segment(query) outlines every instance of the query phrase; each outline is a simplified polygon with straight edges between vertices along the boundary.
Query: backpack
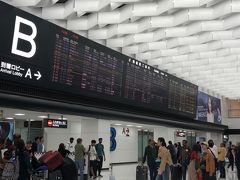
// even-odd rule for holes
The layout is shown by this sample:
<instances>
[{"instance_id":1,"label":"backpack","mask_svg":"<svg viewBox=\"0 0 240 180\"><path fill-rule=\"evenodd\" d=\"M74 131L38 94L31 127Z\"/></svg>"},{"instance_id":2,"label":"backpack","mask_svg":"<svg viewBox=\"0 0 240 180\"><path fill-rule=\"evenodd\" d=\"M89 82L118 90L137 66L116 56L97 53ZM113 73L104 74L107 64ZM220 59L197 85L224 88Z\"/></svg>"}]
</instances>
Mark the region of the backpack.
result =
<instances>
[{"instance_id":1,"label":"backpack","mask_svg":"<svg viewBox=\"0 0 240 180\"><path fill-rule=\"evenodd\" d=\"M14 180L16 169L16 167L14 163L9 161L4 165L4 168L2 174L2 179L5 180Z\"/></svg>"}]
</instances>

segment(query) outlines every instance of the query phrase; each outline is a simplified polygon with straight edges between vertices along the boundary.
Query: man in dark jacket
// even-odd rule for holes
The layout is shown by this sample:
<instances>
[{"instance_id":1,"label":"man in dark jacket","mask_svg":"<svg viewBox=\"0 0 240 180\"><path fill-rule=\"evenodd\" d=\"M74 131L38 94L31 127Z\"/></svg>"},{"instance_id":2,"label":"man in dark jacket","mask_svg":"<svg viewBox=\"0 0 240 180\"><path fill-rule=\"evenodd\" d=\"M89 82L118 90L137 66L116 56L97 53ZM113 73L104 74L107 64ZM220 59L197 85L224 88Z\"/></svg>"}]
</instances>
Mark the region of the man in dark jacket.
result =
<instances>
[{"instance_id":1,"label":"man in dark jacket","mask_svg":"<svg viewBox=\"0 0 240 180\"><path fill-rule=\"evenodd\" d=\"M150 176L150 180L155 180L157 175L157 166L156 161L158 153L157 149L156 149L154 140L153 139L149 139L148 143L150 144L145 148L145 151L143 159L143 165L147 159L148 168L149 166Z\"/></svg>"},{"instance_id":2,"label":"man in dark jacket","mask_svg":"<svg viewBox=\"0 0 240 180\"><path fill-rule=\"evenodd\" d=\"M170 152L173 164L176 164L177 162L177 153L175 149L175 147L172 142L172 141L167 142L170 144L167 146L167 148L169 151Z\"/></svg>"},{"instance_id":3,"label":"man in dark jacket","mask_svg":"<svg viewBox=\"0 0 240 180\"><path fill-rule=\"evenodd\" d=\"M236 154L236 158L235 159L236 163L237 171L238 180L240 180L240 144L238 143Z\"/></svg>"},{"instance_id":4,"label":"man in dark jacket","mask_svg":"<svg viewBox=\"0 0 240 180\"><path fill-rule=\"evenodd\" d=\"M182 180L186 180L187 169L190 162L190 160L191 154L190 149L186 140L183 140L182 142L182 146L183 145L181 150L180 157L179 157L182 167Z\"/></svg>"}]
</instances>

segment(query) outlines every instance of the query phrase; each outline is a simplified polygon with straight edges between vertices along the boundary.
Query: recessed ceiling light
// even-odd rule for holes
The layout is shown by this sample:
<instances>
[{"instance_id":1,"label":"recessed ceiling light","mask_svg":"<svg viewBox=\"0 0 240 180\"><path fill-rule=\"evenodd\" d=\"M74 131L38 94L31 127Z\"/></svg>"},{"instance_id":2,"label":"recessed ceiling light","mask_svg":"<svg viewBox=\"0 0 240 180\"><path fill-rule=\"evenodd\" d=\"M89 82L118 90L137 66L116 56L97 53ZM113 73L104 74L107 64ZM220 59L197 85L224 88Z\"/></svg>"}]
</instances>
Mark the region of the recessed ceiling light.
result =
<instances>
[{"instance_id":1,"label":"recessed ceiling light","mask_svg":"<svg viewBox=\"0 0 240 180\"><path fill-rule=\"evenodd\" d=\"M6 117L5 119L10 120L15 119L11 117Z\"/></svg>"},{"instance_id":2,"label":"recessed ceiling light","mask_svg":"<svg viewBox=\"0 0 240 180\"><path fill-rule=\"evenodd\" d=\"M67 120L67 118L57 118L60 120Z\"/></svg>"},{"instance_id":3,"label":"recessed ceiling light","mask_svg":"<svg viewBox=\"0 0 240 180\"><path fill-rule=\"evenodd\" d=\"M132 127L134 125L125 125L128 127Z\"/></svg>"},{"instance_id":4,"label":"recessed ceiling light","mask_svg":"<svg viewBox=\"0 0 240 180\"><path fill-rule=\"evenodd\" d=\"M142 126L141 126L137 126L135 127L142 128Z\"/></svg>"},{"instance_id":5,"label":"recessed ceiling light","mask_svg":"<svg viewBox=\"0 0 240 180\"><path fill-rule=\"evenodd\" d=\"M25 114L23 113L17 113L13 115L20 116L25 116Z\"/></svg>"},{"instance_id":6,"label":"recessed ceiling light","mask_svg":"<svg viewBox=\"0 0 240 180\"><path fill-rule=\"evenodd\" d=\"M117 126L121 126L123 124L114 124Z\"/></svg>"},{"instance_id":7,"label":"recessed ceiling light","mask_svg":"<svg viewBox=\"0 0 240 180\"><path fill-rule=\"evenodd\" d=\"M48 116L38 116L38 118L48 118Z\"/></svg>"},{"instance_id":8,"label":"recessed ceiling light","mask_svg":"<svg viewBox=\"0 0 240 180\"><path fill-rule=\"evenodd\" d=\"M148 130L144 130L144 132L148 132Z\"/></svg>"}]
</instances>

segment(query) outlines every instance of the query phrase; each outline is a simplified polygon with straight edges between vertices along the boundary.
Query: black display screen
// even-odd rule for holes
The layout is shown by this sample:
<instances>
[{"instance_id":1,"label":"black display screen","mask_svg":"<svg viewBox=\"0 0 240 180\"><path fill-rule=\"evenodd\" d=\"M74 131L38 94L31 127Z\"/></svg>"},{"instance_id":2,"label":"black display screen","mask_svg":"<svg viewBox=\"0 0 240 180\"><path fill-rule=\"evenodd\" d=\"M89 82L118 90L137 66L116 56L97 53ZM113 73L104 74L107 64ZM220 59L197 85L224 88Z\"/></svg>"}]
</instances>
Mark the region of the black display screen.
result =
<instances>
[{"instance_id":1,"label":"black display screen","mask_svg":"<svg viewBox=\"0 0 240 180\"><path fill-rule=\"evenodd\" d=\"M161 113L161 112L182 115L188 117L194 118L196 112L197 86L136 60L90 40L65 29L48 22L0 1L0 22L1 26L0 31L0 79L46 89L68 94L85 96L93 100L105 100L134 108L138 108Z\"/></svg>"}]
</instances>

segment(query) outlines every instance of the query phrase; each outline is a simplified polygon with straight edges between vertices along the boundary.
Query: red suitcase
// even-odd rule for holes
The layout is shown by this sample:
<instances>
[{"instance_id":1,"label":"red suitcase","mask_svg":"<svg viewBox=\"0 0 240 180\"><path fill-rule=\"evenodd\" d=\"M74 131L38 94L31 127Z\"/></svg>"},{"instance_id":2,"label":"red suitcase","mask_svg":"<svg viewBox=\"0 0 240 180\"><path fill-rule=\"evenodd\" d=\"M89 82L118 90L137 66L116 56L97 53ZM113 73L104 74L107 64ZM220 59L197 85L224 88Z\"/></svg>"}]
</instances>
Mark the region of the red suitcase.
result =
<instances>
[{"instance_id":1,"label":"red suitcase","mask_svg":"<svg viewBox=\"0 0 240 180\"><path fill-rule=\"evenodd\" d=\"M54 152L51 151L49 151L45 153L39 158L39 161L42 163L44 163L45 159L51 154Z\"/></svg>"},{"instance_id":2,"label":"red suitcase","mask_svg":"<svg viewBox=\"0 0 240 180\"><path fill-rule=\"evenodd\" d=\"M63 164L63 158L61 154L57 151L54 152L50 151L52 152L48 152L43 156L45 157L41 158L42 163L46 164L47 165L49 170L52 171L54 170Z\"/></svg>"}]
</instances>

